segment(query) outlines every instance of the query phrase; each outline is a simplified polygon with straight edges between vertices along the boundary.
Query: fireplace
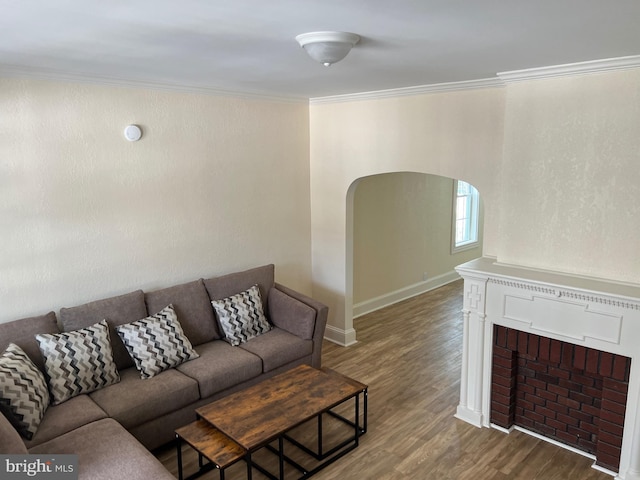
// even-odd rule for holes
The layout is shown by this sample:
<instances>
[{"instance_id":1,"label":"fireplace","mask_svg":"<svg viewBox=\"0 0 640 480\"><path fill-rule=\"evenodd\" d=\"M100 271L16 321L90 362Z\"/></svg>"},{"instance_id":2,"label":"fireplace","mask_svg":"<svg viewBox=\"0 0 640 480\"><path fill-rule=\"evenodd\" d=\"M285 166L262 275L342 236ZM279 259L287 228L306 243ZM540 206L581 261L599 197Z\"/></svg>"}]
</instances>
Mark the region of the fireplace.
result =
<instances>
[{"instance_id":1,"label":"fireplace","mask_svg":"<svg viewBox=\"0 0 640 480\"><path fill-rule=\"evenodd\" d=\"M640 352L640 287L561 274L500 265L490 258L482 258L460 266L456 269L464 279L464 336L460 399L456 417L480 427L500 428L507 432L515 428L543 437L557 444L594 457L594 466L624 480L640 480L640 431L638 409L640 382L634 359Z\"/></svg>"},{"instance_id":2,"label":"fireplace","mask_svg":"<svg viewBox=\"0 0 640 480\"><path fill-rule=\"evenodd\" d=\"M627 357L584 347L529 333L522 332L498 325L494 325L492 365L490 422L507 430L516 425L594 456L598 466L617 472L619 468L631 359Z\"/></svg>"}]
</instances>

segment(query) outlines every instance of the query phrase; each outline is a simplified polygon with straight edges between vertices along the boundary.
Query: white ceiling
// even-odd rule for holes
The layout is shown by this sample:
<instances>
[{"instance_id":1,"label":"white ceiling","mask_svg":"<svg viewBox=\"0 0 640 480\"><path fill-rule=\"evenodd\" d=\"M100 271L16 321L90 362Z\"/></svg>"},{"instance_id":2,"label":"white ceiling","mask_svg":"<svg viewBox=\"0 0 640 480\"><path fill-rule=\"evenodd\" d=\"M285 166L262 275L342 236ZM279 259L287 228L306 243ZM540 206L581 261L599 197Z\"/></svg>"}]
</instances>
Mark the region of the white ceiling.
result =
<instances>
[{"instance_id":1,"label":"white ceiling","mask_svg":"<svg viewBox=\"0 0 640 480\"><path fill-rule=\"evenodd\" d=\"M45 74L54 78L108 79L300 98L309 98L413 86L491 78L500 72L640 54L640 0L0 0L0 76ZM363 37L345 60L328 68L312 61L294 40L297 34L320 30L352 31Z\"/></svg>"}]
</instances>

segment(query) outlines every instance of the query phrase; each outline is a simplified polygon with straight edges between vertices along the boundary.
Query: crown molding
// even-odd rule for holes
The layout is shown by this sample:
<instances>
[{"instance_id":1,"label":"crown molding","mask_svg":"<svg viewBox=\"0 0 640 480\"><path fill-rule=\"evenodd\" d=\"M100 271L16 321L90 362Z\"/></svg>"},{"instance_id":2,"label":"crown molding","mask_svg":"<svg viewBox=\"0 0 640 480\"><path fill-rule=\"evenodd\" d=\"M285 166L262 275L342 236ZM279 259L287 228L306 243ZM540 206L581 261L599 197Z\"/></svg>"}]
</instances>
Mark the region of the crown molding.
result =
<instances>
[{"instance_id":1,"label":"crown molding","mask_svg":"<svg viewBox=\"0 0 640 480\"><path fill-rule=\"evenodd\" d=\"M0 65L0 77L31 79L85 84L118 87L147 89L172 92L241 98L246 99L290 103L308 103L308 99L304 97L295 97L271 95L257 92L236 91L221 89L199 85L174 84L167 82L155 82L143 80L134 80L108 76L103 76L80 73L71 73L58 70L11 65Z\"/></svg>"},{"instance_id":2,"label":"crown molding","mask_svg":"<svg viewBox=\"0 0 640 480\"><path fill-rule=\"evenodd\" d=\"M310 104L317 104L338 103L356 101L398 97L466 90L488 88L503 87L504 83L501 79L497 78L484 79L434 84L390 89L375 91L312 98L308 99Z\"/></svg>"},{"instance_id":3,"label":"crown molding","mask_svg":"<svg viewBox=\"0 0 640 480\"><path fill-rule=\"evenodd\" d=\"M519 70L496 73L497 77L477 80L443 83L350 94L310 98L309 103L313 105L388 98L406 96L485 88L504 87L507 83L546 78L592 74L640 67L640 55L597 60L552 66Z\"/></svg>"},{"instance_id":4,"label":"crown molding","mask_svg":"<svg viewBox=\"0 0 640 480\"><path fill-rule=\"evenodd\" d=\"M256 92L228 90L200 85L188 85L157 81L133 80L108 76L103 76L81 73L71 73L58 70L11 65L0 65L0 77L10 77L120 87L148 89L164 91L241 98L255 100L291 103L307 103L313 105L369 100L489 88L505 87L508 83L530 80L568 76L592 74L640 67L640 55L630 56L519 70L500 72L493 78L424 85L312 98L274 95Z\"/></svg>"},{"instance_id":5,"label":"crown molding","mask_svg":"<svg viewBox=\"0 0 640 480\"><path fill-rule=\"evenodd\" d=\"M614 70L620 70L640 67L640 55L630 56L574 63L552 66L510 71L497 73L497 76L506 83L529 80L558 77L590 74L606 72Z\"/></svg>"}]
</instances>

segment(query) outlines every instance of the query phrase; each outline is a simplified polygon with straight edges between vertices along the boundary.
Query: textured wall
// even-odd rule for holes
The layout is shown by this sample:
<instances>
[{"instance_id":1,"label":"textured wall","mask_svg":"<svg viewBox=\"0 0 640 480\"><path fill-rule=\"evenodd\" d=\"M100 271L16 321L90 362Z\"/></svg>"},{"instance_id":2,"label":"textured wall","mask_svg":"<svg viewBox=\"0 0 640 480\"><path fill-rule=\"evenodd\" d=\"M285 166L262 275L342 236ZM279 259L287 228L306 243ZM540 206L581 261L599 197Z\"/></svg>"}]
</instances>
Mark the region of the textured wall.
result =
<instances>
[{"instance_id":1,"label":"textured wall","mask_svg":"<svg viewBox=\"0 0 640 480\"><path fill-rule=\"evenodd\" d=\"M0 79L0 318L2 322L140 288L158 288L178 282L273 262L278 280L311 294L308 105L119 88ZM142 125L143 139L132 144L123 138L123 128L132 122Z\"/></svg>"},{"instance_id":2,"label":"textured wall","mask_svg":"<svg viewBox=\"0 0 640 480\"><path fill-rule=\"evenodd\" d=\"M354 267L353 300L356 304L423 282L423 274L427 273L430 279L453 271L454 267L482 255L481 241L477 247L451 255L451 234L453 203L453 180L444 177L413 173L402 172L365 177L358 183L354 200L354 241L353 262Z\"/></svg>"},{"instance_id":3,"label":"textured wall","mask_svg":"<svg viewBox=\"0 0 640 480\"><path fill-rule=\"evenodd\" d=\"M484 254L494 254L498 241L500 159L502 154L503 136L504 88L487 89L342 103L310 105L311 140L311 178L312 244L314 295L330 306L330 326L353 337L351 313L353 300L352 279L353 198L358 179L374 174L403 171L435 174L467 181L477 187L484 201L485 223ZM349 343L350 339L333 339Z\"/></svg>"},{"instance_id":4,"label":"textured wall","mask_svg":"<svg viewBox=\"0 0 640 480\"><path fill-rule=\"evenodd\" d=\"M618 72L514 83L508 86L505 139L502 223L498 259L502 262L623 281L640 283L640 69Z\"/></svg>"},{"instance_id":5,"label":"textured wall","mask_svg":"<svg viewBox=\"0 0 640 480\"><path fill-rule=\"evenodd\" d=\"M640 69L512 83L502 88L311 106L311 188L314 289L333 308L330 324L343 333L345 343L355 338L350 317L353 294L351 288L353 200L358 179L369 175L402 171L424 172L465 180L477 186L484 201L484 255L497 257L499 262L640 284L640 256L639 251L640 220Z\"/></svg>"}]
</instances>

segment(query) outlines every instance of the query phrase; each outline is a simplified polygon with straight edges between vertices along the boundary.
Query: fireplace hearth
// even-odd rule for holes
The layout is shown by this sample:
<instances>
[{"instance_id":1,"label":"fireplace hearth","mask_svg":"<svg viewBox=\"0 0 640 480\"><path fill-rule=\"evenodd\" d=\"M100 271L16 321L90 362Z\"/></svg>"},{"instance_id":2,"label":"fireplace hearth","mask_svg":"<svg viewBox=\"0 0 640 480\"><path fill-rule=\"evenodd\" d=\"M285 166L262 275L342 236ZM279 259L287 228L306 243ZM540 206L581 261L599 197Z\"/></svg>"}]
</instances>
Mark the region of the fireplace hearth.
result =
<instances>
[{"instance_id":1,"label":"fireplace hearth","mask_svg":"<svg viewBox=\"0 0 640 480\"><path fill-rule=\"evenodd\" d=\"M620 480L640 480L640 377L636 359L640 352L640 287L636 286L551 272L501 265L486 256L456 268L464 280L464 326L460 400L455 417L479 427L495 427L508 431L513 428L531 432L595 458L594 467L608 472Z\"/></svg>"}]
</instances>

